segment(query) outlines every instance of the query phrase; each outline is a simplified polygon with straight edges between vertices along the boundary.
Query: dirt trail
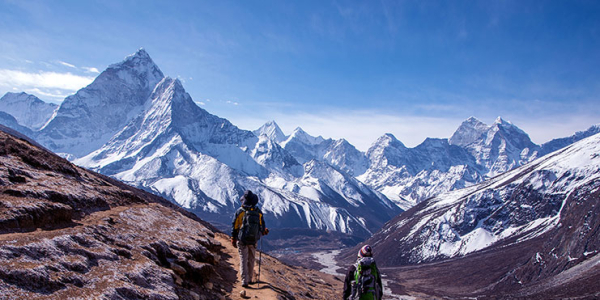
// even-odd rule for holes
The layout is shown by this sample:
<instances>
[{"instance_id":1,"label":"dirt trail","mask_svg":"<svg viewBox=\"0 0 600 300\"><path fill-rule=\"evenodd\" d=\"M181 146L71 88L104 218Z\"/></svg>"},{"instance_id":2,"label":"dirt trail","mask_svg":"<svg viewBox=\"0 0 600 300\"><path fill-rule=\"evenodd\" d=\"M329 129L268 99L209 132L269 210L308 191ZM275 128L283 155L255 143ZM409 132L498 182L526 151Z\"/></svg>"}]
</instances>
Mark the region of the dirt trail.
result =
<instances>
[{"instance_id":1,"label":"dirt trail","mask_svg":"<svg viewBox=\"0 0 600 300\"><path fill-rule=\"evenodd\" d=\"M231 294L227 297L234 300L243 299L277 300L282 299L327 299L336 298L337 295L341 294L342 282L339 278L331 275L308 269L286 265L272 257L265 254L262 255L262 259L260 279L260 284L252 284L245 289L241 286L241 282L238 270L239 264L239 257L237 249L232 246L229 237L224 234L217 234L215 238L225 247L224 252L229 256L228 261L233 267L235 271L235 282ZM239 293L245 290L247 295L244 299ZM255 266L255 274L258 274L258 261Z\"/></svg>"},{"instance_id":2,"label":"dirt trail","mask_svg":"<svg viewBox=\"0 0 600 300\"><path fill-rule=\"evenodd\" d=\"M241 281L238 269L239 265L239 256L237 248L232 247L229 236L222 234L217 234L216 238L221 244L225 246L224 252L229 256L228 263L230 263L236 271L235 274L235 280L232 292L228 297L232 299L276 299L279 294L265 282L270 282L265 273L261 265L261 280L260 284L252 284L247 288L244 289L241 285ZM240 292L245 290L247 296L244 298L240 296ZM258 263L255 268L255 273L258 273Z\"/></svg>"}]
</instances>

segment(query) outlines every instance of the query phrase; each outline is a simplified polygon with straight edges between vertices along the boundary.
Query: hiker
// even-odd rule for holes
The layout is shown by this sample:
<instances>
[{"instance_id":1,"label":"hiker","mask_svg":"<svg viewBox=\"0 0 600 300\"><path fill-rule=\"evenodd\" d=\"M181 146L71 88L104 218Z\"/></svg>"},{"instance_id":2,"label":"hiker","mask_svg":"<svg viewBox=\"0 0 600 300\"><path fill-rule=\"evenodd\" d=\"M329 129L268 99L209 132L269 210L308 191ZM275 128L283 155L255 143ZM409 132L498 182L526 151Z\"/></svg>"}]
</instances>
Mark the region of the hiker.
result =
<instances>
[{"instance_id":1,"label":"hiker","mask_svg":"<svg viewBox=\"0 0 600 300\"><path fill-rule=\"evenodd\" d=\"M381 277L372 254L372 250L369 245L365 245L359 250L358 255L357 262L349 267L344 281L343 300L364 300L369 299L378 300L382 299L383 293Z\"/></svg>"},{"instance_id":2,"label":"hiker","mask_svg":"<svg viewBox=\"0 0 600 300\"><path fill-rule=\"evenodd\" d=\"M256 251L256 244L262 235L267 235L269 231L266 227L262 212L257 206L259 200L257 196L248 189L240 199L242 205L236 212L232 224L231 241L233 246L238 248L240 259L240 270L242 281L242 286L247 288L252 281L254 273L254 267Z\"/></svg>"}]
</instances>

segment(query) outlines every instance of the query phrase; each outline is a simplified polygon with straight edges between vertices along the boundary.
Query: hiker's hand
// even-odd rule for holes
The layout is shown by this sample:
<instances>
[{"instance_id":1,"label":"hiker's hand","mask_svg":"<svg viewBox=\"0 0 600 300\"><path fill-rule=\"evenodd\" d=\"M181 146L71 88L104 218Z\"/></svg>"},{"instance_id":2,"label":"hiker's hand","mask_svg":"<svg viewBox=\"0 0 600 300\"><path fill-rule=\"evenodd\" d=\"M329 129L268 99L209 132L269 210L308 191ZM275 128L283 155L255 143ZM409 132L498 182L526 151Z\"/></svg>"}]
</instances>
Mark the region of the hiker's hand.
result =
<instances>
[{"instance_id":1,"label":"hiker's hand","mask_svg":"<svg viewBox=\"0 0 600 300\"><path fill-rule=\"evenodd\" d=\"M235 248L237 248L237 240L234 238L232 238L231 243L232 241L232 246Z\"/></svg>"},{"instance_id":2,"label":"hiker's hand","mask_svg":"<svg viewBox=\"0 0 600 300\"><path fill-rule=\"evenodd\" d=\"M267 229L266 227L264 231L263 230L263 235L268 235L269 231L268 227Z\"/></svg>"}]
</instances>

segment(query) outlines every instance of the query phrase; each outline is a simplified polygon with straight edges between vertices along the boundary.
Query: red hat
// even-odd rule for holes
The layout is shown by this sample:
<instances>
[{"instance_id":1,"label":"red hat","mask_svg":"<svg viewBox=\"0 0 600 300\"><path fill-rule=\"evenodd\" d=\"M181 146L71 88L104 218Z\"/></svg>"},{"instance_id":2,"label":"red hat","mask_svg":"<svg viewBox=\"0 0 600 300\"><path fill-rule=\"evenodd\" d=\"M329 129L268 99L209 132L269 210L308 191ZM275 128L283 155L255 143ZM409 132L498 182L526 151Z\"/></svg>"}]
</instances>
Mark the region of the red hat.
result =
<instances>
[{"instance_id":1,"label":"red hat","mask_svg":"<svg viewBox=\"0 0 600 300\"><path fill-rule=\"evenodd\" d=\"M369 245L365 245L360 249L358 253L358 257L372 257L372 249Z\"/></svg>"}]
</instances>

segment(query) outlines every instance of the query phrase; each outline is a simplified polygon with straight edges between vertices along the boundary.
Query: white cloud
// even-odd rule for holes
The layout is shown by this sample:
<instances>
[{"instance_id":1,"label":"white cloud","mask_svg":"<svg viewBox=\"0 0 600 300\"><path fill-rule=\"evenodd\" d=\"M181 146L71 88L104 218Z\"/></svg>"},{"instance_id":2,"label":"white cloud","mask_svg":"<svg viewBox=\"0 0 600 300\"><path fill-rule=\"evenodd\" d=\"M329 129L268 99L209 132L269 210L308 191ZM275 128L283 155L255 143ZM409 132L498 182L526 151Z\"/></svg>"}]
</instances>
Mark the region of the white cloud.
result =
<instances>
[{"instance_id":1,"label":"white cloud","mask_svg":"<svg viewBox=\"0 0 600 300\"><path fill-rule=\"evenodd\" d=\"M60 61L58 61L58 63L64 66L70 67L71 68L75 68L76 70L76 66L72 64L66 62Z\"/></svg>"},{"instance_id":2,"label":"white cloud","mask_svg":"<svg viewBox=\"0 0 600 300\"><path fill-rule=\"evenodd\" d=\"M24 91L28 93L36 95L41 98L46 97L52 98L56 100L62 100L71 94L65 92L61 90L46 90L48 89L43 90L36 88L31 88L33 89L28 89Z\"/></svg>"},{"instance_id":3,"label":"white cloud","mask_svg":"<svg viewBox=\"0 0 600 300\"><path fill-rule=\"evenodd\" d=\"M100 72L97 68L93 67L82 67L86 72L91 73L100 73Z\"/></svg>"},{"instance_id":4,"label":"white cloud","mask_svg":"<svg viewBox=\"0 0 600 300\"><path fill-rule=\"evenodd\" d=\"M94 79L94 77L81 76L68 73L45 72L31 73L13 70L0 69L0 86L12 88L16 87L23 90L37 88L51 88L72 91L76 91L90 84Z\"/></svg>"}]
</instances>

